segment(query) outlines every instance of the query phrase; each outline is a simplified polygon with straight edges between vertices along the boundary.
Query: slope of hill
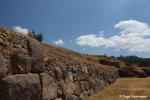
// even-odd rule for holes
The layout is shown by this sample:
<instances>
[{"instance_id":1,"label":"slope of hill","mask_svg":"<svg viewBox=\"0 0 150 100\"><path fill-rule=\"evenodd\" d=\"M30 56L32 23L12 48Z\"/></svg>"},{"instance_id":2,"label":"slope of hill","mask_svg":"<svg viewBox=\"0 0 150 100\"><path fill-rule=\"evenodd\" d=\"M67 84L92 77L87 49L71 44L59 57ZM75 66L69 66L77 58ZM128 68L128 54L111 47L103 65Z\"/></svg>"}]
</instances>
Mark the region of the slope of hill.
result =
<instances>
[{"instance_id":1,"label":"slope of hill","mask_svg":"<svg viewBox=\"0 0 150 100\"><path fill-rule=\"evenodd\" d=\"M144 67L139 65L139 64L141 60L137 60L137 57L134 56L133 58L132 55L130 59L130 55L128 60L128 57L124 57L125 61L124 63L123 60L120 60L120 58L116 57L100 56L96 55L90 57L93 59L95 59L94 62L96 62L100 64L109 65L116 67L119 73L119 76L122 77L146 77L150 76L150 68L149 66L145 66ZM148 59L150 58L146 58L146 61L147 65L149 65L150 63L150 62L147 61L147 59ZM138 58L141 59L144 61L145 61L145 58ZM131 63L131 65L128 63L132 62L133 62L133 66ZM128 61L129 59L129 62Z\"/></svg>"},{"instance_id":2,"label":"slope of hill","mask_svg":"<svg viewBox=\"0 0 150 100\"><path fill-rule=\"evenodd\" d=\"M0 100L50 100L54 99L65 100L78 100L85 97L102 90L102 89L115 81L119 77L118 72L116 68L111 66L112 65L107 65L99 64L99 59L93 56L85 55L66 49L58 47L53 45L41 44L36 40L26 35L21 34L9 29L4 28L0 28Z\"/></svg>"},{"instance_id":3,"label":"slope of hill","mask_svg":"<svg viewBox=\"0 0 150 100\"><path fill-rule=\"evenodd\" d=\"M98 93L88 98L83 99L85 100L127 100L125 99L132 100L150 100L150 78L121 78L117 80L114 84Z\"/></svg>"}]
</instances>

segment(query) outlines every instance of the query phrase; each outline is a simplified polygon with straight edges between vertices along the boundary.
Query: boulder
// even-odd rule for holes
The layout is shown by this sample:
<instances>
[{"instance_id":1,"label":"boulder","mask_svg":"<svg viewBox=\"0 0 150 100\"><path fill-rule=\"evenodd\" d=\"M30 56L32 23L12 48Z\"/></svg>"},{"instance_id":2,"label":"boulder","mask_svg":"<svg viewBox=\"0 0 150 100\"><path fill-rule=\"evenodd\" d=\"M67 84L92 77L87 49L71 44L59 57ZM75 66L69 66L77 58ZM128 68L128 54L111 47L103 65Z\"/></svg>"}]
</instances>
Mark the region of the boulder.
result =
<instances>
[{"instance_id":1,"label":"boulder","mask_svg":"<svg viewBox=\"0 0 150 100\"><path fill-rule=\"evenodd\" d=\"M57 80L59 80L63 79L63 73L61 69L59 68L61 67L55 67L54 70L55 76Z\"/></svg>"},{"instance_id":2,"label":"boulder","mask_svg":"<svg viewBox=\"0 0 150 100\"><path fill-rule=\"evenodd\" d=\"M67 74L66 79L66 81L73 81L71 82L75 81L73 79L73 73L69 71Z\"/></svg>"},{"instance_id":3,"label":"boulder","mask_svg":"<svg viewBox=\"0 0 150 100\"><path fill-rule=\"evenodd\" d=\"M5 60L2 54L0 52L0 78L4 77L6 74L7 68L6 67Z\"/></svg>"},{"instance_id":4,"label":"boulder","mask_svg":"<svg viewBox=\"0 0 150 100\"><path fill-rule=\"evenodd\" d=\"M11 75L6 77L2 79L2 98L1 96L0 100L41 100L40 96L41 92L41 88L39 76L38 74L33 74L29 73L27 74L21 74Z\"/></svg>"},{"instance_id":5,"label":"boulder","mask_svg":"<svg viewBox=\"0 0 150 100\"><path fill-rule=\"evenodd\" d=\"M14 74L20 74L29 73L31 70L32 63L32 59L28 56L23 54L16 54L11 57L12 65L12 70Z\"/></svg>"},{"instance_id":6,"label":"boulder","mask_svg":"<svg viewBox=\"0 0 150 100\"><path fill-rule=\"evenodd\" d=\"M77 89L77 85L74 83L73 78L73 73L72 72L68 72L66 78L64 83L63 81L63 85L62 88L63 86L63 91L64 95L70 95L74 94L76 89Z\"/></svg>"},{"instance_id":7,"label":"boulder","mask_svg":"<svg viewBox=\"0 0 150 100\"><path fill-rule=\"evenodd\" d=\"M77 87L77 85L75 83L67 81L68 82L63 82L62 87L63 91L63 95L70 95L74 94Z\"/></svg>"},{"instance_id":8,"label":"boulder","mask_svg":"<svg viewBox=\"0 0 150 100\"><path fill-rule=\"evenodd\" d=\"M88 74L88 70L87 66L83 65L82 68L83 75L84 74Z\"/></svg>"},{"instance_id":9,"label":"boulder","mask_svg":"<svg viewBox=\"0 0 150 100\"><path fill-rule=\"evenodd\" d=\"M83 92L89 89L89 83L86 81L81 81L80 84L81 84L81 88L82 92Z\"/></svg>"},{"instance_id":10,"label":"boulder","mask_svg":"<svg viewBox=\"0 0 150 100\"><path fill-rule=\"evenodd\" d=\"M57 96L58 86L55 82L55 81L51 75L50 77L50 75L45 73L42 73L40 74L41 80L42 85L41 83L42 89L42 99L44 100L48 100L55 99Z\"/></svg>"},{"instance_id":11,"label":"boulder","mask_svg":"<svg viewBox=\"0 0 150 100\"><path fill-rule=\"evenodd\" d=\"M80 84L77 80L75 83L77 87L76 88L74 92L75 95L80 96L81 92L81 89Z\"/></svg>"},{"instance_id":12,"label":"boulder","mask_svg":"<svg viewBox=\"0 0 150 100\"><path fill-rule=\"evenodd\" d=\"M42 71L42 69L44 65L44 60L43 56L42 47L40 43L36 40L32 38L29 38L27 42L27 47L30 55L32 56L33 60L32 71L36 73L41 73Z\"/></svg>"},{"instance_id":13,"label":"boulder","mask_svg":"<svg viewBox=\"0 0 150 100\"><path fill-rule=\"evenodd\" d=\"M89 84L89 88L94 90L94 92L98 92L103 86L104 88L104 85L103 80L97 80L93 78L90 77L88 80Z\"/></svg>"}]
</instances>

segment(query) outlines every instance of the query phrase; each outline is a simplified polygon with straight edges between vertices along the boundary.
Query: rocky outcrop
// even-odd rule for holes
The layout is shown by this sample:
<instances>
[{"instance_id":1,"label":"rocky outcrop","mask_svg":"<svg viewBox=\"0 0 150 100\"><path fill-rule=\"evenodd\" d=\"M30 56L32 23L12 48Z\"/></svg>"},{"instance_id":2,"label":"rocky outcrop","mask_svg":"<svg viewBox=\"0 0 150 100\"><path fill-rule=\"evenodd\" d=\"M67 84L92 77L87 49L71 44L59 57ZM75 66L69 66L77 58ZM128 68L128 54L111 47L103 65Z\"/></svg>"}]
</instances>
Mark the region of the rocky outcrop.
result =
<instances>
[{"instance_id":1,"label":"rocky outcrop","mask_svg":"<svg viewBox=\"0 0 150 100\"><path fill-rule=\"evenodd\" d=\"M145 70L139 67L127 67L125 68L119 68L118 70L120 78L121 77L139 77L143 78L148 77L148 74L144 71Z\"/></svg>"},{"instance_id":2,"label":"rocky outcrop","mask_svg":"<svg viewBox=\"0 0 150 100\"><path fill-rule=\"evenodd\" d=\"M102 89L115 81L119 77L118 72L114 67L102 65L94 63L90 63L89 61L84 60L77 57L67 56L60 54L55 51L59 51L62 53L64 53L60 50L53 51L54 53L48 49L47 52L43 50L43 46L36 40L30 37L14 32L16 31L6 29L4 28L0 28L0 47L2 51L0 54L0 100L78 100L102 90Z\"/></svg>"},{"instance_id":3,"label":"rocky outcrop","mask_svg":"<svg viewBox=\"0 0 150 100\"><path fill-rule=\"evenodd\" d=\"M126 64L124 62L117 60L111 60L113 61L106 59L100 59L99 62L100 64L113 66L118 68L122 68L126 67Z\"/></svg>"}]
</instances>

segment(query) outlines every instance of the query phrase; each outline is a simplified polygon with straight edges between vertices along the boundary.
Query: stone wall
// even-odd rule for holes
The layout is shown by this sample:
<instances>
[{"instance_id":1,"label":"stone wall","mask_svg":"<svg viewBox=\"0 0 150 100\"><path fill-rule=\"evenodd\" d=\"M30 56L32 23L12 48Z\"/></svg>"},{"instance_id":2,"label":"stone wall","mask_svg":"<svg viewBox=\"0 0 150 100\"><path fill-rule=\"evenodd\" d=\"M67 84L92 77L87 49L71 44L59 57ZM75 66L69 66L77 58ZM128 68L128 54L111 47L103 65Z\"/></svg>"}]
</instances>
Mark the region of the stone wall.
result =
<instances>
[{"instance_id":1,"label":"stone wall","mask_svg":"<svg viewBox=\"0 0 150 100\"><path fill-rule=\"evenodd\" d=\"M25 35L23 35L14 31L3 28L0 28L0 100L78 100L84 98L85 96L89 96L101 90L105 87L114 82L119 77L116 69L112 67L105 68L103 65L96 66L96 65L90 63L74 61L79 63L75 64L71 64L67 65L63 64L64 65L58 64L52 64L56 62L55 61L53 57L50 57L43 52L41 44L36 40L29 37Z\"/></svg>"},{"instance_id":2,"label":"stone wall","mask_svg":"<svg viewBox=\"0 0 150 100\"><path fill-rule=\"evenodd\" d=\"M118 68L122 68L126 67L126 64L124 62L117 60L111 61L107 59L103 59L99 60L99 62L100 64L113 66Z\"/></svg>"}]
</instances>

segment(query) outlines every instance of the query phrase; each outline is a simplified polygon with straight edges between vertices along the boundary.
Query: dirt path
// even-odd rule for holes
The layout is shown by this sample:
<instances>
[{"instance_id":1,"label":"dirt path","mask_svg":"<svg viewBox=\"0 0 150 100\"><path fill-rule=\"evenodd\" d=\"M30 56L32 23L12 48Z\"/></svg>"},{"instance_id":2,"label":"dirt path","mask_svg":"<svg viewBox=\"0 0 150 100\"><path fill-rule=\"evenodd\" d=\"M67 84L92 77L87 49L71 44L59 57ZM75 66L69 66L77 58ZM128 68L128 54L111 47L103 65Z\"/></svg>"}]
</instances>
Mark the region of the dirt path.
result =
<instances>
[{"instance_id":1,"label":"dirt path","mask_svg":"<svg viewBox=\"0 0 150 100\"><path fill-rule=\"evenodd\" d=\"M84 99L87 100L150 100L150 78L121 78L119 79L113 84L109 87L108 87L102 91L90 97ZM147 99L143 99L145 98L147 97Z\"/></svg>"}]
</instances>

